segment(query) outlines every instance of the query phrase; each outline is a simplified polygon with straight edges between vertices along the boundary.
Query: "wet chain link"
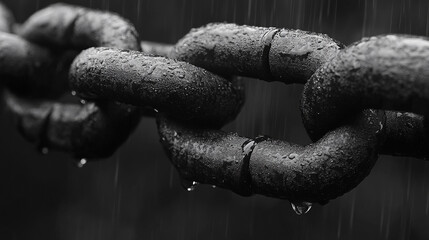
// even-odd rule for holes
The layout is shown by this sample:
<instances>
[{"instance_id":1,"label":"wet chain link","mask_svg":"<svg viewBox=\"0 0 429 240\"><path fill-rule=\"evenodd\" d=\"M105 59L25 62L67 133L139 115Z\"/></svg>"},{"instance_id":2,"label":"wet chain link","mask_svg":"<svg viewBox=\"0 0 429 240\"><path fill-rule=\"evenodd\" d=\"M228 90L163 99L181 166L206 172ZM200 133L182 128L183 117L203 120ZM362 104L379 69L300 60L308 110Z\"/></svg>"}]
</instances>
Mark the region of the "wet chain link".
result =
<instances>
[{"instance_id":1,"label":"wet chain link","mask_svg":"<svg viewBox=\"0 0 429 240\"><path fill-rule=\"evenodd\" d=\"M379 153L424 158L429 156L429 139L424 116L428 116L429 96L429 43L427 38L402 35L389 35L366 38L347 47L325 35L298 30L244 26L232 24L210 24L192 30L174 45L145 42L139 42L137 32L131 23L116 14L63 4L55 4L37 12L21 25L14 24L12 14L0 4L0 74L3 80L5 105L15 118L18 129L25 138L35 143L42 152L52 149L70 152L84 164L88 160L110 156L127 138L134 129L142 115L156 115L161 142L181 177L190 183L188 190L198 183L209 184L229 189L241 195L260 194L290 200L297 213L306 213L314 202L323 204L353 189L370 173ZM234 76L244 76L269 81L305 84L301 107L303 122L314 144L303 146L267 137L248 138L217 130L237 115L244 101L244 87ZM80 103L66 103L57 99L71 92L82 99Z\"/></svg>"}]
</instances>

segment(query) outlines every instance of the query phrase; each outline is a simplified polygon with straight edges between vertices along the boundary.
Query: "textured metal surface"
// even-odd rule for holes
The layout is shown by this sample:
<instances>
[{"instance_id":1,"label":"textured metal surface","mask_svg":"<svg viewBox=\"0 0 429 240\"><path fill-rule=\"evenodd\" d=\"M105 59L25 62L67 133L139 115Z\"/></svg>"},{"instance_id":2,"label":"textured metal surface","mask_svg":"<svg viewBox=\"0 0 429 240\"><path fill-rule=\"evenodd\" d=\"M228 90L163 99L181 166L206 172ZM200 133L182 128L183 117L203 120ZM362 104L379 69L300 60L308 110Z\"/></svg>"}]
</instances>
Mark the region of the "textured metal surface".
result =
<instances>
[{"instance_id":1,"label":"textured metal surface","mask_svg":"<svg viewBox=\"0 0 429 240\"><path fill-rule=\"evenodd\" d=\"M408 36L392 35L365 39L347 48L325 35L297 30L243 26L232 24L212 24L192 30L174 46L139 42L137 32L129 22L115 14L62 4L54 4L36 13L16 30L20 37L6 34L0 35L4 68L5 84L12 90L5 95L6 104L15 117L19 130L29 140L37 143L39 148L50 148L71 152L76 158L97 158L110 156L127 137L139 121L141 110L135 106L152 107L159 111L158 126L162 144L182 177L190 181L217 185L245 196L255 193L289 200L294 203L324 203L351 190L369 174L379 153L424 157L428 155L427 132L422 115L383 111L388 110L410 111L423 115L427 115L428 97L426 61L429 45L426 39ZM243 87L236 82L225 79L215 74L226 76L239 75L289 83L306 83L301 104L304 123L315 142L305 147L266 137L250 139L215 130L235 117L243 102ZM65 83L70 84L71 90L89 102L83 105L31 99L21 89L32 89L38 95L62 93ZM64 54L69 50L81 50L95 46L79 54L71 64L69 76L63 76L69 69L68 61L75 55ZM376 112L367 108L382 109ZM175 60L153 55L167 56Z\"/></svg>"},{"instance_id":2,"label":"textured metal surface","mask_svg":"<svg viewBox=\"0 0 429 240\"><path fill-rule=\"evenodd\" d=\"M387 35L365 39L350 46L343 50L334 58L321 68L317 70L305 86L302 99L302 115L304 124L309 134L314 140L319 138L331 129L340 125L345 120L352 117L362 109L371 108L414 112L418 114L427 114L429 101L429 74L428 67L429 41L425 38L421 37L394 35ZM426 131L417 129L422 128L421 118L408 115L408 120L405 125L403 119L390 118L389 124L395 126L396 131L391 131L393 127L389 127L389 134L393 135L390 141L399 141L399 143L388 143L399 147L401 142L407 142L412 134L416 132L420 135ZM395 132L403 132L404 128L416 129L412 131L406 131L405 140L398 139L402 134L395 134ZM421 149L420 145L427 145L423 149L429 149L429 142L423 142L415 146ZM419 135L416 139L423 140ZM390 145L385 148L395 148Z\"/></svg>"},{"instance_id":3,"label":"textured metal surface","mask_svg":"<svg viewBox=\"0 0 429 240\"><path fill-rule=\"evenodd\" d=\"M279 140L267 138L251 139L241 137L234 133L227 133L220 131L201 129L170 121L163 118L158 120L158 125L161 141L166 151L182 178L201 183L210 184L230 189L242 195L249 195L255 193L274 197L287 199L296 202L319 202L324 203L349 191L353 188L368 175L377 157L377 150L378 134L382 135L381 123L385 121L384 117L380 117L374 112L368 111L352 122L330 132L317 142L305 147Z\"/></svg>"},{"instance_id":4,"label":"textured metal surface","mask_svg":"<svg viewBox=\"0 0 429 240\"><path fill-rule=\"evenodd\" d=\"M70 72L70 84L72 89L85 99L110 99L139 106L151 106L159 111L167 113L174 117L191 121L195 124L208 124L216 126L221 126L236 116L244 100L244 91L240 84L231 82L207 71L187 63L161 57L146 56L140 52L105 48L92 48L82 52L73 62Z\"/></svg>"},{"instance_id":5,"label":"textured metal surface","mask_svg":"<svg viewBox=\"0 0 429 240\"><path fill-rule=\"evenodd\" d=\"M47 7L33 14L20 28L18 34L23 37L33 42L50 47L55 46L65 48L73 48L82 49L95 46L115 47L121 49L140 50L140 46L138 40L138 34L133 25L128 21L114 13L100 11L61 3L57 3Z\"/></svg>"},{"instance_id":6,"label":"textured metal surface","mask_svg":"<svg viewBox=\"0 0 429 240\"><path fill-rule=\"evenodd\" d=\"M228 75L237 75L253 77L268 80L274 80L289 83L305 83L315 70L336 54L344 46L325 35L298 30L293 30L247 26L241 26L233 24L223 24L219 23L193 29L177 43L170 56L204 68L213 72Z\"/></svg>"}]
</instances>

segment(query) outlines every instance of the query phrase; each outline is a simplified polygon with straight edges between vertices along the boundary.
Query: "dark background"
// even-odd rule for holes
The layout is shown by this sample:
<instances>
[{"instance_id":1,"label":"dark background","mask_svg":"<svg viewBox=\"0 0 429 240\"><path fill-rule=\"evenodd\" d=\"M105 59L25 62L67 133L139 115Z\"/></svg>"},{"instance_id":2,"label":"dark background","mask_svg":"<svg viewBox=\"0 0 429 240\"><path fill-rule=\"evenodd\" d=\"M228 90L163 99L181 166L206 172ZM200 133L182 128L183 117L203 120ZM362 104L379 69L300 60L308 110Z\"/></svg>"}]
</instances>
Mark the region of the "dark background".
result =
<instances>
[{"instance_id":1,"label":"dark background","mask_svg":"<svg viewBox=\"0 0 429 240\"><path fill-rule=\"evenodd\" d=\"M298 216L292 211L289 202L262 196L240 197L227 190L213 189L209 186L200 186L193 192L188 193L182 189L179 178L162 149L159 140L154 119L144 118L137 129L123 146L109 159L88 164L82 169L76 168L70 156L53 151L46 155L40 155L34 146L26 142L15 130L9 115L3 112L0 119L0 239L240 239L429 239L429 164L422 160L381 156L371 174L356 189L322 207L317 205L306 215ZM143 40L174 43L193 27L197 27L210 22L235 22L241 24L295 28L325 33L347 44L367 36L388 33L403 33L421 35L428 35L429 25L429 1L346 0L283 1L193 0L119 1L82 0L66 2L117 12L134 23ZM298 107L302 86L267 83L252 79L246 79L247 101L237 119L224 128L249 137L263 134L303 144L310 142L302 126ZM4 2L14 13L18 22L22 22L35 11L56 1L10 0Z\"/></svg>"}]
</instances>

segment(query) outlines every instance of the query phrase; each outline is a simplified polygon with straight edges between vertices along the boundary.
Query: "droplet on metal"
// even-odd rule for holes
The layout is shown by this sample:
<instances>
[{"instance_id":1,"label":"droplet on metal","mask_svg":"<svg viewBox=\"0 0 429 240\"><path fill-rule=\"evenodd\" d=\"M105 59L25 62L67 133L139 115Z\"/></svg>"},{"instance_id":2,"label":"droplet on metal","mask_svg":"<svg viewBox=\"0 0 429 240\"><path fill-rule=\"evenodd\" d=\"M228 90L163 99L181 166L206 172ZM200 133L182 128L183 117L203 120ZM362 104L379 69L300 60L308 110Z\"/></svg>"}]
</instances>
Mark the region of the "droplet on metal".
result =
<instances>
[{"instance_id":1,"label":"droplet on metal","mask_svg":"<svg viewBox=\"0 0 429 240\"><path fill-rule=\"evenodd\" d=\"M155 64L153 65L148 69L147 74L150 75L152 74L157 67L157 65Z\"/></svg>"},{"instance_id":2,"label":"droplet on metal","mask_svg":"<svg viewBox=\"0 0 429 240\"><path fill-rule=\"evenodd\" d=\"M312 207L312 203L310 202L303 202L295 203L291 202L291 204L292 208L297 215L302 215L308 213Z\"/></svg>"},{"instance_id":3,"label":"droplet on metal","mask_svg":"<svg viewBox=\"0 0 429 240\"><path fill-rule=\"evenodd\" d=\"M184 78L185 76L185 74L183 73L179 73L178 76L180 78Z\"/></svg>"}]
</instances>

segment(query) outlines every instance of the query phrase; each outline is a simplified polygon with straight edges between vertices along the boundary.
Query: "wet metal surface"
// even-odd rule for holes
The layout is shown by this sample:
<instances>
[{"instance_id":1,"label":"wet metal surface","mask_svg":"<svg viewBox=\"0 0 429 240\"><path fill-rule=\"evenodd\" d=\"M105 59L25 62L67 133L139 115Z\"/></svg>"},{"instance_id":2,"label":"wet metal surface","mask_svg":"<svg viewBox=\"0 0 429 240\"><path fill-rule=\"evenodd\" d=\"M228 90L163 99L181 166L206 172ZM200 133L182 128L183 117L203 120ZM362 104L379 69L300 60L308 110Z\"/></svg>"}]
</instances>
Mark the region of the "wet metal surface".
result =
<instances>
[{"instance_id":1,"label":"wet metal surface","mask_svg":"<svg viewBox=\"0 0 429 240\"><path fill-rule=\"evenodd\" d=\"M0 153L2 164L0 171L0 188L2 192L0 209L1 217L0 238L9 239L223 239L429 239L429 166L427 162L409 158L381 157L368 177L356 189L324 206L314 205L306 215L296 216L289 202L257 195L245 198L231 192L205 185L198 185L189 193L182 188L180 178L166 156L159 141L154 118L143 118L137 129L115 155L105 161L89 162L78 169L72 156L48 150L47 154L39 154L33 145L24 140L12 126L9 114L2 111L0 121ZM101 0L66 1L65 2L114 11L133 22L143 40L174 43L193 27L199 27L210 22L233 22L240 24L298 29L324 33L346 44L359 40L364 36L392 33L429 35L429 5L428 1L378 0L342 1L338 0L304 1L278 0L171 1L163 0L156 1L136 0L125 1ZM262 134L303 144L311 143L301 124L299 108L302 86L268 83L246 78L246 102L236 120L225 127L225 131L235 131L244 136L255 137ZM55 1L6 0L5 4L13 11L19 23L37 10Z\"/></svg>"}]
</instances>

